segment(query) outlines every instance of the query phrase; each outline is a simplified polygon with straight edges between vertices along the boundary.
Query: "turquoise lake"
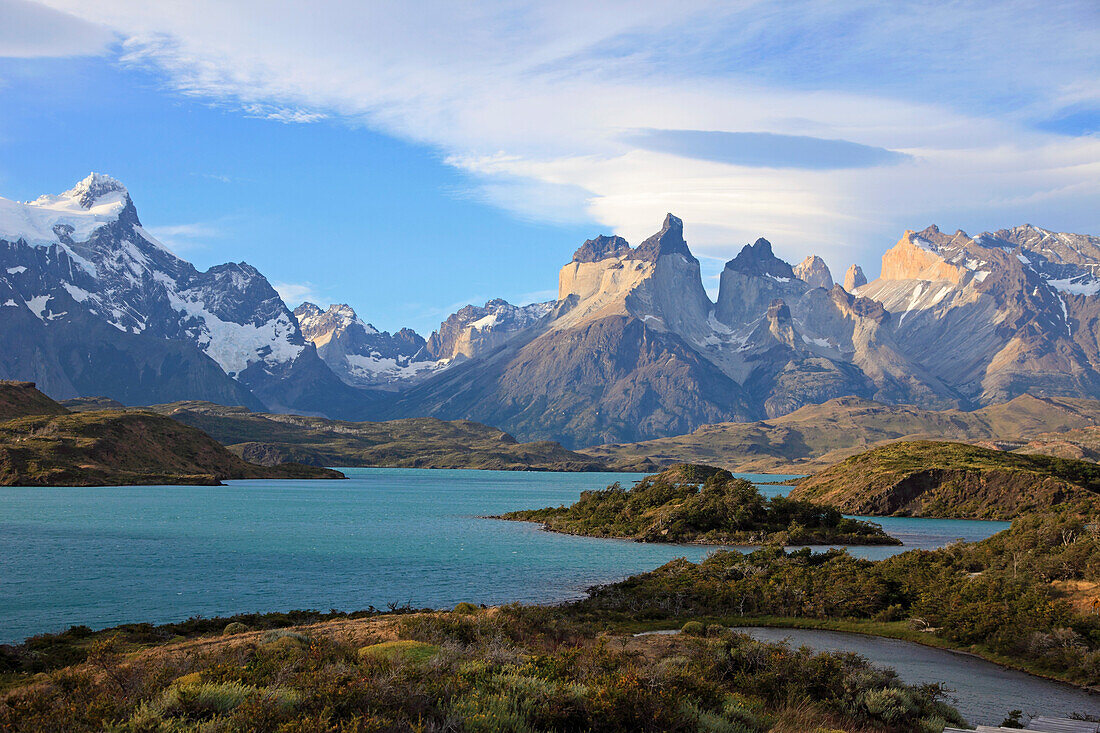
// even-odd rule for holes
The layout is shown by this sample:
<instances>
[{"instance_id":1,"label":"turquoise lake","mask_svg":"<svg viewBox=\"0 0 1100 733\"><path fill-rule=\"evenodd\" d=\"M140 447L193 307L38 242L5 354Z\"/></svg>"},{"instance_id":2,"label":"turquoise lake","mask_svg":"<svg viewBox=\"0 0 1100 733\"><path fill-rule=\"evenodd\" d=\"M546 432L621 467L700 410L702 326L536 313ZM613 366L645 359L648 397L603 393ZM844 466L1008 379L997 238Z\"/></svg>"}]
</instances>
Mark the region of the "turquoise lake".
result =
<instances>
[{"instance_id":1,"label":"turquoise lake","mask_svg":"<svg viewBox=\"0 0 1100 733\"><path fill-rule=\"evenodd\" d=\"M462 470L344 469L349 481L235 481L220 487L0 488L0 644L82 623L97 628L135 621L164 622L245 612L299 609L352 610L398 604L446 609L461 601L489 604L512 602L547 603L582 597L588 587L650 570L674 558L703 559L714 547L648 544L560 535L541 531L536 525L478 518L511 510L572 503L583 490L601 488L617 480L628 486L642 474L529 473ZM877 559L906 549L937 547L956 539L977 540L1008 526L1003 522L886 518L877 521L906 544L900 548L852 548L853 554ZM764 494L784 493L789 487L762 486ZM751 480L775 480L783 477L744 475Z\"/></svg>"}]
</instances>

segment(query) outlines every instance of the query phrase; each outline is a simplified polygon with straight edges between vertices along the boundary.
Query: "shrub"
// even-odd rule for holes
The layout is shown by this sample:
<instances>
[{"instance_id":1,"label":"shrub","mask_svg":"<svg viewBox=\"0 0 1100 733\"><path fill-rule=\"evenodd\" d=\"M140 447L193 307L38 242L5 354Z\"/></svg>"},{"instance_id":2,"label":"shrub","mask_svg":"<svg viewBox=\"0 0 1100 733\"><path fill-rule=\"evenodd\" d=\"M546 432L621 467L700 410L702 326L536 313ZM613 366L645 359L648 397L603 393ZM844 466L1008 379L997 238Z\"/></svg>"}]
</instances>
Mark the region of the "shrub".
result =
<instances>
[{"instance_id":1,"label":"shrub","mask_svg":"<svg viewBox=\"0 0 1100 733\"><path fill-rule=\"evenodd\" d=\"M415 664L421 663L430 659L438 653L439 647L435 645L411 640L399 640L370 645L360 648L358 653L361 660L381 660L391 662L407 662Z\"/></svg>"},{"instance_id":2,"label":"shrub","mask_svg":"<svg viewBox=\"0 0 1100 733\"><path fill-rule=\"evenodd\" d=\"M705 634L706 628L700 621L688 621L681 627L681 632L687 635L698 636L702 636Z\"/></svg>"},{"instance_id":3,"label":"shrub","mask_svg":"<svg viewBox=\"0 0 1100 733\"><path fill-rule=\"evenodd\" d=\"M270 644L285 639L289 639L303 646L308 646L310 642L309 636L302 634L285 630L273 630L266 633L262 638L261 643L266 644Z\"/></svg>"},{"instance_id":4,"label":"shrub","mask_svg":"<svg viewBox=\"0 0 1100 733\"><path fill-rule=\"evenodd\" d=\"M466 615L473 615L479 612L480 608L475 604L467 602L460 602L454 607L453 612L457 614Z\"/></svg>"},{"instance_id":5,"label":"shrub","mask_svg":"<svg viewBox=\"0 0 1100 733\"><path fill-rule=\"evenodd\" d=\"M245 624L240 622L232 622L227 624L223 630L223 634L228 635L237 634L251 631L251 628Z\"/></svg>"}]
</instances>

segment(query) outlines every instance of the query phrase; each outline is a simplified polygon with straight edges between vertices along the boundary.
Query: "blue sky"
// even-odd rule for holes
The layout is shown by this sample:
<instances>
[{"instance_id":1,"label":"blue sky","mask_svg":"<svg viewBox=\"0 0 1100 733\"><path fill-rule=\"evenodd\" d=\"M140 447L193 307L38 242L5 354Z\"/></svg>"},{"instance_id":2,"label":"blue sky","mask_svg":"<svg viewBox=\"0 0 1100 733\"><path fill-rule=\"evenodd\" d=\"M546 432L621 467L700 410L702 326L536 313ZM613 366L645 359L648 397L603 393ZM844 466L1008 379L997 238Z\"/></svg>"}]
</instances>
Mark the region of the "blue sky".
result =
<instances>
[{"instance_id":1,"label":"blue sky","mask_svg":"<svg viewBox=\"0 0 1100 733\"><path fill-rule=\"evenodd\" d=\"M821 253L837 275L856 261L873 277L880 256L905 230L933 224L972 233L1027 222L1059 230L1100 233L1100 8L1091 2L708 2L502 2L493 3L200 0L184 3L0 0L0 196L22 199L64 190L92 170L109 173L128 185L145 224L198 267L243 259L262 269L294 305L299 298L350 303L365 319L391 331L407 324L426 334L456 306L500 296L518 302L552 297L558 269L585 237L618 232L635 243L656 229L667 210L679 214L711 289L723 262L760 235L790 261Z\"/></svg>"}]
</instances>

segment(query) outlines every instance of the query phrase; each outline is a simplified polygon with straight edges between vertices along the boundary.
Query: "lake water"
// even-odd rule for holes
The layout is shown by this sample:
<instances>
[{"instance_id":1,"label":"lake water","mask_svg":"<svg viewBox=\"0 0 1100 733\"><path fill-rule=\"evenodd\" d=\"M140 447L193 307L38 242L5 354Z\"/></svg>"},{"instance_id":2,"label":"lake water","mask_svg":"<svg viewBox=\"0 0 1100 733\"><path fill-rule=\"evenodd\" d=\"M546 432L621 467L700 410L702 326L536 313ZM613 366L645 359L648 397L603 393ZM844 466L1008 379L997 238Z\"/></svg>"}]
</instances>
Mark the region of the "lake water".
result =
<instances>
[{"instance_id":1,"label":"lake water","mask_svg":"<svg viewBox=\"0 0 1100 733\"><path fill-rule=\"evenodd\" d=\"M1019 709L1030 715L1040 714L1066 718L1075 713L1100 715L1100 695L1005 668L977 658L903 641L841 632L754 627L737 629L758 639L769 641L786 641L796 647L804 645L819 651L848 651L860 654L875 664L894 668L903 681L911 684L942 683L954 691L955 705L971 724L999 725L1011 710Z\"/></svg>"},{"instance_id":2,"label":"lake water","mask_svg":"<svg viewBox=\"0 0 1100 733\"><path fill-rule=\"evenodd\" d=\"M600 488L616 480L627 486L641 474L528 473L462 470L346 469L349 481L235 481L221 487L0 488L0 644L78 624L99 628L132 621L169 622L189 617L308 608L351 610L399 604L446 609L461 601L490 604L511 602L548 603L581 597L588 587L649 570L680 556L698 562L715 548L637 543L548 533L531 524L482 519L478 516L574 502L582 490ZM853 555L878 558L913 547L933 548L956 539L979 540L1007 526L1003 523L948 520L887 518L878 521L906 547L852 548ZM789 487L764 486L764 493L781 494ZM745 476L751 480L776 480L775 476Z\"/></svg>"}]
</instances>

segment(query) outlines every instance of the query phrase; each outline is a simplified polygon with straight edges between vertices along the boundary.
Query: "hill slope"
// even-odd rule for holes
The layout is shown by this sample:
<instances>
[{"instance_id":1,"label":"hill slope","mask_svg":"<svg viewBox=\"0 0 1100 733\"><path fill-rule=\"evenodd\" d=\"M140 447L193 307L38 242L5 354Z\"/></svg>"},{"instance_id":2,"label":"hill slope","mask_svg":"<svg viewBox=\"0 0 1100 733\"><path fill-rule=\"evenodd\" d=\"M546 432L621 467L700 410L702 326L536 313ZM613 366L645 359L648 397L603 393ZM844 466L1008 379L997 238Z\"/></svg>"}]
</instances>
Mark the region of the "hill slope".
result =
<instances>
[{"instance_id":1,"label":"hill slope","mask_svg":"<svg viewBox=\"0 0 1100 733\"><path fill-rule=\"evenodd\" d=\"M1011 519L1026 512L1047 510L1072 504L1095 505L1100 491L1100 465L1088 462L1044 456L1013 454L966 444L928 441L904 441L880 447L858 454L801 481L791 493L792 499L825 503L847 513L878 516L895 515L985 519Z\"/></svg>"},{"instance_id":2,"label":"hill slope","mask_svg":"<svg viewBox=\"0 0 1100 733\"><path fill-rule=\"evenodd\" d=\"M8 420L29 415L61 415L69 412L66 407L54 401L37 390L33 382L28 382L0 380L0 421Z\"/></svg>"},{"instance_id":3,"label":"hill slope","mask_svg":"<svg viewBox=\"0 0 1100 733\"><path fill-rule=\"evenodd\" d=\"M254 413L244 409L199 402L184 402L155 406L151 409L185 424L201 429L245 459L266 465L275 465L289 461L318 465L430 468L473 468L503 470L540 470L595 471L606 470L605 464L597 459L567 450L557 443L546 441L519 443L510 435L492 427L466 420L446 421L433 418L411 418L381 422L349 422L291 415Z\"/></svg>"},{"instance_id":4,"label":"hill slope","mask_svg":"<svg viewBox=\"0 0 1100 733\"><path fill-rule=\"evenodd\" d=\"M299 465L268 467L249 464L200 431L153 412L106 410L71 414L27 383L0 383L0 405L4 405L9 416L16 408L41 410L41 414L27 414L0 422L0 485L29 486L58 486L193 484L215 485L224 479L259 478L343 478L338 471Z\"/></svg>"},{"instance_id":5,"label":"hill slope","mask_svg":"<svg viewBox=\"0 0 1100 733\"><path fill-rule=\"evenodd\" d=\"M689 434L629 444L613 444L584 449L584 453L613 463L633 463L647 457L661 466L681 462L703 462L739 471L811 472L877 445L904 439L946 439L964 442L1011 441L1007 448L1036 453L1054 452L1058 436L1044 435L1051 432L1078 431L1100 424L1100 401L1065 398L1045 398L1023 395L1003 404L993 405L971 412L956 410L931 411L908 405L887 405L855 397L834 399L819 405L809 405L781 417L763 421L706 425ZM1052 449L1044 450L1044 440ZM1081 435L1080 442L1091 436Z\"/></svg>"}]
</instances>

